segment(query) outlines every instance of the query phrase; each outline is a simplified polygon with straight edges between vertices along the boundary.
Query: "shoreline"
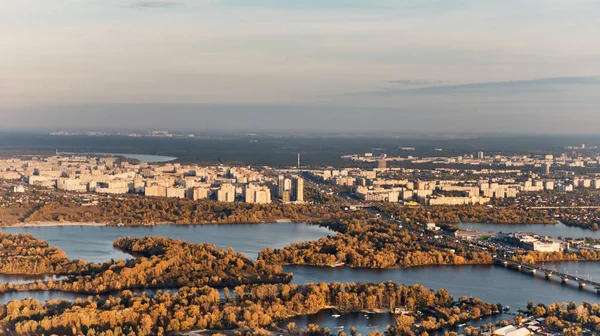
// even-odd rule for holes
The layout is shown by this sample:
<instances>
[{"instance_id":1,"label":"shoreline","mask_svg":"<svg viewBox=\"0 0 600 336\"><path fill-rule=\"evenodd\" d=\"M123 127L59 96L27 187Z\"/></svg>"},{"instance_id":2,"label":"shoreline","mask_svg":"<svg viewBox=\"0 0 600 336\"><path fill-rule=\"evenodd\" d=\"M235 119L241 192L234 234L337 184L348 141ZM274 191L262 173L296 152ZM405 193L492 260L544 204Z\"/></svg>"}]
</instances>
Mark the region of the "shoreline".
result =
<instances>
[{"instance_id":1,"label":"shoreline","mask_svg":"<svg viewBox=\"0 0 600 336\"><path fill-rule=\"evenodd\" d=\"M73 226L108 226L107 223L83 222L64 222L44 221L39 222L25 223L17 223L12 225L2 226L2 228L17 227L50 227Z\"/></svg>"},{"instance_id":2,"label":"shoreline","mask_svg":"<svg viewBox=\"0 0 600 336\"><path fill-rule=\"evenodd\" d=\"M20 228L35 227L52 227L75 226L93 226L97 227L108 226L121 226L109 223L85 222L68 222L46 221L35 221L37 222L23 223L23 222L7 225L0 226L0 228L5 228L16 227ZM249 224L249 225L270 223L268 224L291 223L296 223L290 219L284 218L280 218L278 219L272 219L272 222L252 223L224 223L220 224L214 223L203 223L183 224L171 222L163 222L151 224L136 224L134 225L130 224L120 225L126 227L141 227L148 226L171 225L182 225L180 226L189 225L228 225Z\"/></svg>"}]
</instances>

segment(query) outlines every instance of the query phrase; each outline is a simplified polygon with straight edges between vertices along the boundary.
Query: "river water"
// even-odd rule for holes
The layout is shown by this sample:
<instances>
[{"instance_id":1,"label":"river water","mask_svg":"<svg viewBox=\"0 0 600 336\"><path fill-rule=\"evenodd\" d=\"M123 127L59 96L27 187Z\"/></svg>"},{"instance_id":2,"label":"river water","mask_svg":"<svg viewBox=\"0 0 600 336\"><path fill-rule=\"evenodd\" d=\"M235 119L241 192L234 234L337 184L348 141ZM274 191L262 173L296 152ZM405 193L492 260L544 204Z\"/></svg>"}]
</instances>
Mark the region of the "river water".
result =
<instances>
[{"instance_id":1,"label":"river water","mask_svg":"<svg viewBox=\"0 0 600 336\"><path fill-rule=\"evenodd\" d=\"M590 237L600 239L600 230L592 230L568 226L562 223L552 224L502 224L480 223L461 223L457 225L463 229L468 229L489 232L502 232L506 233L511 232L530 232L539 234L544 236L548 236L556 238L559 237L581 238Z\"/></svg>"}]
</instances>

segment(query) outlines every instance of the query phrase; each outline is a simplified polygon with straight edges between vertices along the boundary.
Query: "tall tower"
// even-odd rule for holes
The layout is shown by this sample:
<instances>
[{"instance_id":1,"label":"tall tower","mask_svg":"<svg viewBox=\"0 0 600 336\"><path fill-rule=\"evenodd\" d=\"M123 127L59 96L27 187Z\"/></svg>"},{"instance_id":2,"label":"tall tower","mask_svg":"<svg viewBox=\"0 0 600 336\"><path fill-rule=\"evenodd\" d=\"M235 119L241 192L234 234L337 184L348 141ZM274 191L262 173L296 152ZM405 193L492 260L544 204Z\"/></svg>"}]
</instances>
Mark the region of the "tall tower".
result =
<instances>
[{"instance_id":1,"label":"tall tower","mask_svg":"<svg viewBox=\"0 0 600 336\"><path fill-rule=\"evenodd\" d=\"M294 176L292 180L292 200L298 202L304 202L304 181L301 177L297 176Z\"/></svg>"},{"instance_id":2,"label":"tall tower","mask_svg":"<svg viewBox=\"0 0 600 336\"><path fill-rule=\"evenodd\" d=\"M298 153L297 156L297 168L299 169L301 168L300 153Z\"/></svg>"}]
</instances>

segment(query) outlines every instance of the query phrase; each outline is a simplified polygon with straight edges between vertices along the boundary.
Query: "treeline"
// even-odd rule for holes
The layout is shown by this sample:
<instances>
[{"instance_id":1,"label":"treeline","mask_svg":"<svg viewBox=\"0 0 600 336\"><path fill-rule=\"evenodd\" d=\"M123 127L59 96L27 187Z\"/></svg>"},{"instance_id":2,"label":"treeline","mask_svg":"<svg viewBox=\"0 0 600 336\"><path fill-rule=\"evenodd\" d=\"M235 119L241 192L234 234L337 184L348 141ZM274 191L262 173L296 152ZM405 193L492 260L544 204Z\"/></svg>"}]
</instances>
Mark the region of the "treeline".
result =
<instances>
[{"instance_id":1,"label":"treeline","mask_svg":"<svg viewBox=\"0 0 600 336\"><path fill-rule=\"evenodd\" d=\"M466 250L463 245L451 243L445 240L439 240L432 237L413 234L406 230L401 230L393 225L382 223L372 223L357 222L348 225L336 235L323 238L316 241L293 243L281 249L266 248L259 253L259 260L263 260L269 264L319 265L324 266L344 265L352 267L373 268L392 268L433 265L492 264L492 255L487 252L475 252Z\"/></svg>"},{"instance_id":2,"label":"treeline","mask_svg":"<svg viewBox=\"0 0 600 336\"><path fill-rule=\"evenodd\" d=\"M356 284L326 283L299 285L288 284L240 286L232 290L235 295L225 292L225 299L221 299L218 290L208 287L197 288L183 287L177 293L159 292L151 297L126 291L122 292L119 298L77 300L73 302L55 300L41 304L34 300L13 301L6 305L0 305L0 323L4 334L35 335L49 334L72 335L105 335L109 336L128 335L163 335L198 329L225 330L240 328L254 334L261 334L261 328L279 330L278 324L290 317L305 314L313 314L325 308L334 308L342 312L352 312L401 308L410 311L397 325L398 335L412 335L415 331L436 329L451 326L497 312L501 308L494 304L485 303L480 300L463 298L456 303L445 289L436 293L416 284L409 287L388 282L381 284L360 283ZM424 315L414 314L414 310L421 310ZM421 327L417 326L413 321L420 321ZM289 329L295 328L291 323Z\"/></svg>"},{"instance_id":3,"label":"treeline","mask_svg":"<svg viewBox=\"0 0 600 336\"><path fill-rule=\"evenodd\" d=\"M383 203L378 206L380 211L392 216L398 220L402 221L424 223L431 222L444 224L473 223L519 224L553 224L557 221L551 217L546 211L540 210L527 210L513 206L501 207L490 207L483 205L441 206L403 206L391 203Z\"/></svg>"},{"instance_id":4,"label":"treeline","mask_svg":"<svg viewBox=\"0 0 600 336\"><path fill-rule=\"evenodd\" d=\"M594 250L581 250L576 253L571 253L562 251L556 252L544 252L530 251L526 253L520 253L513 256L512 255L512 259L524 263L533 264L543 262L566 261L596 261L600 260L600 251Z\"/></svg>"},{"instance_id":5,"label":"treeline","mask_svg":"<svg viewBox=\"0 0 600 336\"><path fill-rule=\"evenodd\" d=\"M298 222L326 222L332 218L363 216L364 212L357 214L345 212L340 205L320 206L305 204L253 204L240 202L232 203L225 203L208 200L194 201L186 199L131 196L124 196L123 199L105 200L94 206L84 206L72 200L56 200L31 210L25 218L24 222L43 221L121 223L132 225L171 223L182 224L220 224L257 223L271 221L283 218Z\"/></svg>"},{"instance_id":6,"label":"treeline","mask_svg":"<svg viewBox=\"0 0 600 336\"><path fill-rule=\"evenodd\" d=\"M112 292L128 289L161 288L178 288L186 286L200 287L205 285L212 286L234 286L244 284L290 282L291 274L283 273L279 265L268 265L263 261L253 262L242 254L236 252L231 248L224 250L209 244L191 244L183 241L157 237L147 237L143 238L121 238L114 242L115 246L138 257L131 260L106 263L99 269L94 272L68 276L65 280L56 281L52 280L13 285L0 285L0 292L42 290L56 290L91 294Z\"/></svg>"}]
</instances>

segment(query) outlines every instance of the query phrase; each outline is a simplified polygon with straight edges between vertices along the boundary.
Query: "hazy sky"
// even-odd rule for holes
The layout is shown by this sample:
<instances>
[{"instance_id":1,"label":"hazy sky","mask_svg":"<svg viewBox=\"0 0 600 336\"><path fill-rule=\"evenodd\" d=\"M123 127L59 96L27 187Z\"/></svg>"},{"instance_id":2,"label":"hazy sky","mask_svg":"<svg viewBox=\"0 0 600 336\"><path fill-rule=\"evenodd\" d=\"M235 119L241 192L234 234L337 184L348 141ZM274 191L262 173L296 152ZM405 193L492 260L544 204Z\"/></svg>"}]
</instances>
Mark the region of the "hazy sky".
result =
<instances>
[{"instance_id":1,"label":"hazy sky","mask_svg":"<svg viewBox=\"0 0 600 336\"><path fill-rule=\"evenodd\" d=\"M600 113L600 1L596 0L155 0L0 0L0 127L4 129L131 129L318 130L493 132L576 132L597 133Z\"/></svg>"}]
</instances>

